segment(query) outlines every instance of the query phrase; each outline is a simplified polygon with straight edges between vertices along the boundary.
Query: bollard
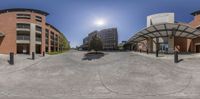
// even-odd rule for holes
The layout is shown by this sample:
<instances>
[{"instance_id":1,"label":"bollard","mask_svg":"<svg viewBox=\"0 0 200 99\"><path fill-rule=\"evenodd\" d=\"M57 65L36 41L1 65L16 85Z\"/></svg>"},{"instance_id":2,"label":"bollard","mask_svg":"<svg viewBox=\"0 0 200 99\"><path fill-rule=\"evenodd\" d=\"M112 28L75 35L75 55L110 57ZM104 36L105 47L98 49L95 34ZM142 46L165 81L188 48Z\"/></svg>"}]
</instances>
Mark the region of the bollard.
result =
<instances>
[{"instance_id":1,"label":"bollard","mask_svg":"<svg viewBox=\"0 0 200 99\"><path fill-rule=\"evenodd\" d=\"M10 62L9 60L10 65L14 65L14 53L12 52L10 52Z\"/></svg>"},{"instance_id":2,"label":"bollard","mask_svg":"<svg viewBox=\"0 0 200 99\"><path fill-rule=\"evenodd\" d=\"M32 52L32 60L35 60L35 52Z\"/></svg>"},{"instance_id":3,"label":"bollard","mask_svg":"<svg viewBox=\"0 0 200 99\"><path fill-rule=\"evenodd\" d=\"M156 50L156 57L158 57L159 50Z\"/></svg>"},{"instance_id":4,"label":"bollard","mask_svg":"<svg viewBox=\"0 0 200 99\"><path fill-rule=\"evenodd\" d=\"M176 50L174 53L174 63L178 63L178 52Z\"/></svg>"},{"instance_id":5,"label":"bollard","mask_svg":"<svg viewBox=\"0 0 200 99\"><path fill-rule=\"evenodd\" d=\"M45 56L45 52L43 52L43 58Z\"/></svg>"},{"instance_id":6,"label":"bollard","mask_svg":"<svg viewBox=\"0 0 200 99\"><path fill-rule=\"evenodd\" d=\"M141 50L140 48L140 52L141 54Z\"/></svg>"},{"instance_id":7,"label":"bollard","mask_svg":"<svg viewBox=\"0 0 200 99\"><path fill-rule=\"evenodd\" d=\"M147 50L147 54L149 54L148 48Z\"/></svg>"}]
</instances>

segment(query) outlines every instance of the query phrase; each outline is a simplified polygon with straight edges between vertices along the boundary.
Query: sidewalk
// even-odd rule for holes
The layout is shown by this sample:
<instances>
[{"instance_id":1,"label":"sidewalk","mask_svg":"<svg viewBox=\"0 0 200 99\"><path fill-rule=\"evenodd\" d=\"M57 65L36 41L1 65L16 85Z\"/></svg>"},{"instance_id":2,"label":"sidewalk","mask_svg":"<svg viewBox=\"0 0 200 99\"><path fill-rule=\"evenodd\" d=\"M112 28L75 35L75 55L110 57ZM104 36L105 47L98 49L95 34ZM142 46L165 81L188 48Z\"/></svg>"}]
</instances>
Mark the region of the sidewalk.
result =
<instances>
[{"instance_id":1,"label":"sidewalk","mask_svg":"<svg viewBox=\"0 0 200 99\"><path fill-rule=\"evenodd\" d=\"M179 60L181 60L178 64L174 64L174 55L172 54L167 54L169 55L163 54L159 54L159 57L156 57L155 53L146 54L146 53L135 52L131 52L131 53L142 56L151 58L155 59L162 60L162 62L167 64L176 66L187 70L193 72L199 72L200 70L200 60L199 62L200 58L200 54L196 53L198 54L191 54L185 55L187 54L183 55L179 54Z\"/></svg>"},{"instance_id":2,"label":"sidewalk","mask_svg":"<svg viewBox=\"0 0 200 99\"><path fill-rule=\"evenodd\" d=\"M0 54L0 73L8 73L18 71L33 65L36 64L38 64L42 61L50 57L50 55L46 54L44 58L42 55L38 54L35 56L35 60L33 60L31 59L31 55L22 55L18 54L14 56L14 65L10 65L8 61L9 61L9 56L10 55Z\"/></svg>"},{"instance_id":3,"label":"sidewalk","mask_svg":"<svg viewBox=\"0 0 200 99\"><path fill-rule=\"evenodd\" d=\"M132 51L131 53L143 56L151 58L161 59L165 59L169 60L174 59L174 54L160 54L159 52L159 58L158 56L157 58L155 53L151 53L147 54L146 52L139 53L141 52L134 52ZM200 58L200 54L198 53L194 53L196 54L179 54L179 58L187 59Z\"/></svg>"}]
</instances>

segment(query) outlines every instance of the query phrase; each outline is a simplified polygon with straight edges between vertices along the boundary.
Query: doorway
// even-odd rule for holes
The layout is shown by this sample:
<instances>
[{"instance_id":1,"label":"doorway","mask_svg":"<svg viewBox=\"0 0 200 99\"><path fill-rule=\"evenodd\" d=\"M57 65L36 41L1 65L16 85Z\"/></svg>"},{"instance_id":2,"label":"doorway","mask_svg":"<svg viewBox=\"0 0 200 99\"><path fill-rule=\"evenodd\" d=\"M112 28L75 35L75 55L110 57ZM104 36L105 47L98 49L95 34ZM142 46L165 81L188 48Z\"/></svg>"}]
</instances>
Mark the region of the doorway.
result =
<instances>
[{"instance_id":1,"label":"doorway","mask_svg":"<svg viewBox=\"0 0 200 99\"><path fill-rule=\"evenodd\" d=\"M36 54L41 54L41 45L37 44L36 45Z\"/></svg>"},{"instance_id":2,"label":"doorway","mask_svg":"<svg viewBox=\"0 0 200 99\"><path fill-rule=\"evenodd\" d=\"M200 45L196 45L196 53L200 53Z\"/></svg>"},{"instance_id":3,"label":"doorway","mask_svg":"<svg viewBox=\"0 0 200 99\"><path fill-rule=\"evenodd\" d=\"M168 44L162 43L160 43L159 50L161 53L167 53L168 51Z\"/></svg>"},{"instance_id":4,"label":"doorway","mask_svg":"<svg viewBox=\"0 0 200 99\"><path fill-rule=\"evenodd\" d=\"M20 54L29 54L29 46L30 48L29 44L17 44L17 53Z\"/></svg>"}]
</instances>

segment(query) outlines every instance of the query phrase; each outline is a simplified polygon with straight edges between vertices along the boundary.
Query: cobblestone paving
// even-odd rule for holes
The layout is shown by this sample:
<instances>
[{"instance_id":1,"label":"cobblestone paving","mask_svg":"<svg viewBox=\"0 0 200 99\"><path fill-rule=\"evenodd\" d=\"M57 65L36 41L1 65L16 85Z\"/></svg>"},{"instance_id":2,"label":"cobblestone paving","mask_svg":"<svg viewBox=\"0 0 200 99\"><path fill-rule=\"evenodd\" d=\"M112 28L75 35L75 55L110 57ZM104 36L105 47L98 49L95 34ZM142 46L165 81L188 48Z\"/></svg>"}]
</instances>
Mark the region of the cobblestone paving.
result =
<instances>
[{"instance_id":1,"label":"cobblestone paving","mask_svg":"<svg viewBox=\"0 0 200 99\"><path fill-rule=\"evenodd\" d=\"M129 52L105 52L105 56L99 59L89 61L87 60L82 60L86 52L72 51L65 53L60 55L50 56L36 60L34 64L30 65L23 66L20 70L14 69L1 69L0 74L0 99L162 99L198 99L200 96L200 78L198 69L199 59L195 58L194 60L190 59L185 60L178 64L174 64L172 60L167 60L151 58L143 56ZM18 68L23 64L18 64L11 68Z\"/></svg>"}]
</instances>

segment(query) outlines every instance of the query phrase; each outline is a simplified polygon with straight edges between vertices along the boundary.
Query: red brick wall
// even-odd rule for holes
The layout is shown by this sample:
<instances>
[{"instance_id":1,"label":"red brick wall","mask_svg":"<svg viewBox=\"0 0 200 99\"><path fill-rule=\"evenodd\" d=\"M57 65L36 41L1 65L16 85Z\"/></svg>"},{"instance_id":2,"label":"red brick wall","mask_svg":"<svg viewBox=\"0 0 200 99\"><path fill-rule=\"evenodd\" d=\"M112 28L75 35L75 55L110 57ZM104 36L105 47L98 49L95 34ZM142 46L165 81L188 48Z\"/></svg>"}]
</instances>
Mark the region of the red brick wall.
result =
<instances>
[{"instance_id":1,"label":"red brick wall","mask_svg":"<svg viewBox=\"0 0 200 99\"><path fill-rule=\"evenodd\" d=\"M51 48L51 37L50 36L52 31L54 34L54 38L56 34L57 36L58 34L58 45L57 45L53 47L57 47L59 50L59 36L61 36L60 33L53 28L52 28L48 25L46 25L46 27L49 31L49 49L52 49ZM49 50L49 51L50 51L51 50Z\"/></svg>"},{"instance_id":2,"label":"red brick wall","mask_svg":"<svg viewBox=\"0 0 200 99\"><path fill-rule=\"evenodd\" d=\"M28 12L7 12L9 13L4 13L0 14L0 32L2 32L6 34L4 38L2 38L3 40L1 41L0 48L0 53L7 54L10 52L14 52L16 55L16 49L17 51L16 46L17 46L16 41L16 23L32 23L36 24L41 25L41 26L43 30L42 31L42 43L41 52L45 51L45 36L46 20L46 16L36 13ZM17 19L16 16L17 13L24 13L31 14L31 19ZM42 22L40 23L35 20L35 17L36 15L42 17Z\"/></svg>"},{"instance_id":3,"label":"red brick wall","mask_svg":"<svg viewBox=\"0 0 200 99\"><path fill-rule=\"evenodd\" d=\"M195 17L194 15L194 18L189 24L193 27L195 28L200 25L200 15L196 15Z\"/></svg>"},{"instance_id":4,"label":"red brick wall","mask_svg":"<svg viewBox=\"0 0 200 99\"><path fill-rule=\"evenodd\" d=\"M19 13L24 13L31 14L31 19L17 19L17 22L23 22L21 23L26 22L33 23L42 27L42 41L41 50L41 54L44 50L45 53L45 36L46 22L46 16L36 13L26 12L16 12ZM42 17L42 22L38 22L35 20L35 16L39 16Z\"/></svg>"},{"instance_id":5,"label":"red brick wall","mask_svg":"<svg viewBox=\"0 0 200 99\"><path fill-rule=\"evenodd\" d=\"M196 52L196 45L194 44L199 43L200 43L200 37L193 39L191 44L191 48L192 52Z\"/></svg>"},{"instance_id":6,"label":"red brick wall","mask_svg":"<svg viewBox=\"0 0 200 99\"><path fill-rule=\"evenodd\" d=\"M0 14L0 32L1 32L5 33L5 37L1 38L0 51L1 54L7 54L11 52L17 53L16 52L16 14L14 13L3 13L5 14Z\"/></svg>"},{"instance_id":7,"label":"red brick wall","mask_svg":"<svg viewBox=\"0 0 200 99\"><path fill-rule=\"evenodd\" d=\"M197 26L200 26L200 14L193 17L195 18L189 23L193 28L197 28ZM191 43L191 47L190 45L191 49L191 51L194 52L196 52L196 48L195 43L200 43L200 37L193 39Z\"/></svg>"},{"instance_id":8,"label":"red brick wall","mask_svg":"<svg viewBox=\"0 0 200 99\"><path fill-rule=\"evenodd\" d=\"M174 42L175 50L179 51L180 52L187 52L188 51L187 48L188 50L187 45L187 38L177 37L175 37Z\"/></svg>"}]
</instances>

